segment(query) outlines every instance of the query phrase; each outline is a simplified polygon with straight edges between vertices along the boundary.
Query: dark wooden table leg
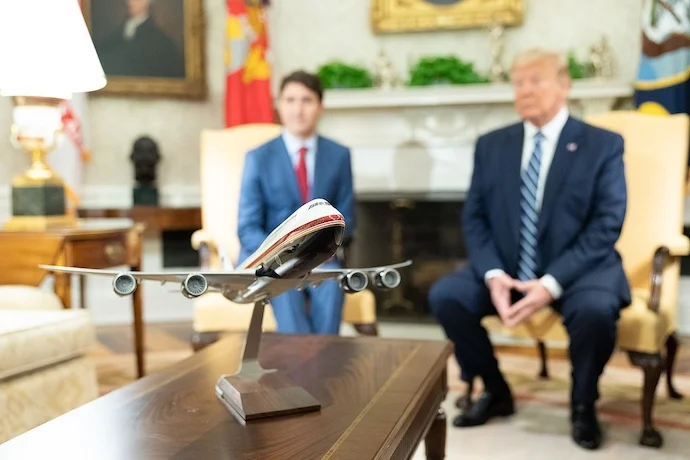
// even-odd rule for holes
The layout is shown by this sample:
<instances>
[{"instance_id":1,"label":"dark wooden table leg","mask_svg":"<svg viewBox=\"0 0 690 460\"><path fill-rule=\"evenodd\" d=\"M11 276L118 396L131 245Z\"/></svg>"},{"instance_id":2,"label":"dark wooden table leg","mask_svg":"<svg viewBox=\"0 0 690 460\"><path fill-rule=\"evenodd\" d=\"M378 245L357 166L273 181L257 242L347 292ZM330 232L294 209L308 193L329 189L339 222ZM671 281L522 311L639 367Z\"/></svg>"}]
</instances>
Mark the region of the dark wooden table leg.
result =
<instances>
[{"instance_id":1,"label":"dark wooden table leg","mask_svg":"<svg viewBox=\"0 0 690 460\"><path fill-rule=\"evenodd\" d=\"M427 460L442 460L445 458L447 425L446 420L446 414L443 408L440 407L437 412L436 416L433 421L425 439L425 447Z\"/></svg>"},{"instance_id":2,"label":"dark wooden table leg","mask_svg":"<svg viewBox=\"0 0 690 460\"><path fill-rule=\"evenodd\" d=\"M84 275L80 275L79 278L80 300L80 308L85 309L86 307L86 276Z\"/></svg>"},{"instance_id":3,"label":"dark wooden table leg","mask_svg":"<svg viewBox=\"0 0 690 460\"><path fill-rule=\"evenodd\" d=\"M56 294L62 302L64 308L68 309L72 308L72 297L71 284L72 278L71 274L63 273L54 273L54 284L55 282L54 290Z\"/></svg>"},{"instance_id":4,"label":"dark wooden table leg","mask_svg":"<svg viewBox=\"0 0 690 460\"><path fill-rule=\"evenodd\" d=\"M137 372L137 377L140 378L145 375L144 352L144 339L142 303L142 283L140 283L132 296L133 315L134 325L134 341L136 358ZM140 267L133 267L133 271L138 271Z\"/></svg>"}]
</instances>

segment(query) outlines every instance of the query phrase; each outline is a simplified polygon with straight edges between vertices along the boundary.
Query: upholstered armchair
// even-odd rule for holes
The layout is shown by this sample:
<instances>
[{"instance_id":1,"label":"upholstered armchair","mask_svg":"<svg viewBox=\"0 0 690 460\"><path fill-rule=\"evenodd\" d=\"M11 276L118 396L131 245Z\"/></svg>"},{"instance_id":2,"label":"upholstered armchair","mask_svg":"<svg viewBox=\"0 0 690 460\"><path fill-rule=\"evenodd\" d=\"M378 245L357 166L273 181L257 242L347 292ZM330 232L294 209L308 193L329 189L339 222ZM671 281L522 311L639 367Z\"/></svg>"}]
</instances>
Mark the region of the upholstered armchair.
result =
<instances>
[{"instance_id":1,"label":"upholstered armchair","mask_svg":"<svg viewBox=\"0 0 690 460\"><path fill-rule=\"evenodd\" d=\"M662 435L654 428L652 416L656 388L662 372L666 371L669 397L681 398L672 385L672 374L677 345L675 334L676 328L680 266L680 257L690 254L690 241L683 234L683 213L688 145L689 124L687 115L658 116L632 111L613 111L590 116L586 122L622 134L625 142L624 158L626 173L628 199L626 216L622 232L617 244L633 294L632 305L622 310L618 325L617 348L626 352L632 364L641 368L644 373L642 396L642 430L639 444L654 447L662 446ZM543 309L522 325L512 328L505 328L496 317L485 318L485 325L490 329L514 337L535 339L538 343L542 358L542 376L547 377L545 341L567 341L567 334L558 314L553 309Z\"/></svg>"},{"instance_id":2,"label":"upholstered armchair","mask_svg":"<svg viewBox=\"0 0 690 460\"><path fill-rule=\"evenodd\" d=\"M202 228L192 235L192 246L199 251L202 270L222 270L226 259L235 263L239 253L239 241L237 235L237 220L241 177L246 152L279 135L282 129L279 124L248 124L222 130L206 130L202 132L200 152L201 172ZM194 300L194 312L192 346L197 350L217 340L221 333L231 331L247 331L253 306L237 304L225 299L220 293L210 292ZM360 334L377 335L375 300L372 291L366 290L358 293L346 295L342 321L352 324ZM276 323L269 303L265 311L263 325L264 331L275 331Z\"/></svg>"}]
</instances>

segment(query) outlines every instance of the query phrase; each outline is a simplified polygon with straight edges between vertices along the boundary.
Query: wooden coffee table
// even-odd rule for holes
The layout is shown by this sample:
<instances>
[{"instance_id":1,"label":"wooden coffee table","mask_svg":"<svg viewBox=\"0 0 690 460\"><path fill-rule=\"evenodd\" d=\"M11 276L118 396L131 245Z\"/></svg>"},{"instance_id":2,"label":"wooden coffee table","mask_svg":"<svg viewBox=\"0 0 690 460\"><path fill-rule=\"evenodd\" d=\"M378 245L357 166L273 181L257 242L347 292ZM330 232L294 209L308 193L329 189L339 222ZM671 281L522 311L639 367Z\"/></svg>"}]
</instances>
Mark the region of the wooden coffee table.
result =
<instances>
[{"instance_id":1,"label":"wooden coffee table","mask_svg":"<svg viewBox=\"0 0 690 460\"><path fill-rule=\"evenodd\" d=\"M297 336L267 333L263 336L259 359L265 367L278 368L322 403L319 411L240 423L215 396L214 385L221 374L235 371L239 362L243 336L229 336L179 363L125 386L1 445L0 458L50 458L55 454L72 459L263 459L405 459L411 457L422 440L426 441L427 459L442 459L445 455L446 421L441 405L447 391L446 365L453 348L449 342L400 340L371 337Z\"/></svg>"}]
</instances>

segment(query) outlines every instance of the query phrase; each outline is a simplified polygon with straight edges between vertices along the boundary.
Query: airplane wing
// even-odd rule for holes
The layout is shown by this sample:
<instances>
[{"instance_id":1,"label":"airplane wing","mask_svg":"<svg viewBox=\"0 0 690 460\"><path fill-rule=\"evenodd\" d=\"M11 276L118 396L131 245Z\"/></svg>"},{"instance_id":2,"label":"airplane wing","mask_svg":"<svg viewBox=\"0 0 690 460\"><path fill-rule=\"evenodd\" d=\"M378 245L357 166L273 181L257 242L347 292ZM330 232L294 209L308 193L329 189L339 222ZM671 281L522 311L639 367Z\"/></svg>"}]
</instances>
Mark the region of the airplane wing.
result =
<instances>
[{"instance_id":1,"label":"airplane wing","mask_svg":"<svg viewBox=\"0 0 690 460\"><path fill-rule=\"evenodd\" d=\"M183 282L191 273L200 273L207 281L209 287L219 288L222 287L245 288L252 284L257 278L254 270L250 269L244 270L234 270L227 272L148 272L128 271L106 270L46 265L39 265L40 268L53 272L62 272L74 274L108 276L113 277L123 273L131 274L138 281L146 280L159 281L163 284L167 282Z\"/></svg>"},{"instance_id":2,"label":"airplane wing","mask_svg":"<svg viewBox=\"0 0 690 460\"><path fill-rule=\"evenodd\" d=\"M143 280L159 281L163 284L170 282L182 283L190 274L200 274L205 278L209 288L239 290L248 288L257 278L255 269L246 269L221 272L150 272L128 271L94 269L48 265L38 265L42 269L52 272L59 272L84 275L96 275L113 277L123 274L131 275L139 282ZM300 284L319 283L326 280L342 278L353 273L358 273L362 276L372 276L390 269L396 269L411 265L413 261L409 260L401 263L376 267L360 268L328 269L315 268L307 276L299 278ZM395 275L394 279L398 279L393 284L399 283L399 275Z\"/></svg>"},{"instance_id":3,"label":"airplane wing","mask_svg":"<svg viewBox=\"0 0 690 460\"><path fill-rule=\"evenodd\" d=\"M375 274L387 269L396 269L406 267L412 264L412 260L407 260L407 261L395 264L375 267L357 268L329 269L324 269L316 268L311 271L311 273L304 278L304 282L318 282L333 279L337 279L352 272L363 272L368 275Z\"/></svg>"}]
</instances>

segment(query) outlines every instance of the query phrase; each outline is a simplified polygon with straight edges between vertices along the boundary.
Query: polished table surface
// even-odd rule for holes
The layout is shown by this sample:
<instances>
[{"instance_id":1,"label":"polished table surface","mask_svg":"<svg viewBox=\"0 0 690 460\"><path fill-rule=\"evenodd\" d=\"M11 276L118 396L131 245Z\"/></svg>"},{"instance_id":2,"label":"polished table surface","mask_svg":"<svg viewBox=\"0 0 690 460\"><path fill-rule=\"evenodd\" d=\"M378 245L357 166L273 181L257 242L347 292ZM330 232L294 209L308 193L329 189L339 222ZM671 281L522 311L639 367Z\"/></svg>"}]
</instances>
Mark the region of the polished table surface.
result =
<instances>
[{"instance_id":1,"label":"polished table surface","mask_svg":"<svg viewBox=\"0 0 690 460\"><path fill-rule=\"evenodd\" d=\"M220 374L236 371L244 335L227 337L180 362L119 389L0 445L0 459L34 458L109 459L282 459L333 459L410 458L425 436L434 446L430 458L444 458L446 423L439 408L447 390L446 366L453 347L448 341L417 341L369 337L293 336L268 333L263 336L259 359L265 368L278 368L313 395L322 404L321 411L239 423L217 398L213 389Z\"/></svg>"}]
</instances>

